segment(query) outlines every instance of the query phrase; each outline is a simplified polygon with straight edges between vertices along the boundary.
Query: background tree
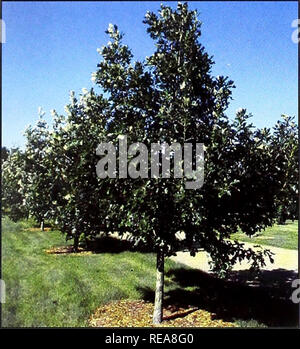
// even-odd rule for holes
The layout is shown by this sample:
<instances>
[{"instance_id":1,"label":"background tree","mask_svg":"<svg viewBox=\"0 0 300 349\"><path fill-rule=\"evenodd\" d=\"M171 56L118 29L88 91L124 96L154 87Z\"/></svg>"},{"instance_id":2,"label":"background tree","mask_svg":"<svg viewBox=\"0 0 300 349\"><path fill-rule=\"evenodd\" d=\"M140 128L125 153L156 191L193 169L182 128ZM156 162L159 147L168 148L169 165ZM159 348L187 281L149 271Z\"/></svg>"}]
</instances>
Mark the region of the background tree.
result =
<instances>
[{"instance_id":1,"label":"background tree","mask_svg":"<svg viewBox=\"0 0 300 349\"><path fill-rule=\"evenodd\" d=\"M8 159L10 153L9 149L5 147L1 147L1 160L3 161L7 160L7 157Z\"/></svg>"},{"instance_id":2,"label":"background tree","mask_svg":"<svg viewBox=\"0 0 300 349\"><path fill-rule=\"evenodd\" d=\"M107 204L101 200L103 184L97 176L95 167L97 162L96 148L101 139L107 120L105 112L106 102L102 96L98 96L92 91L85 91L78 101L72 91L70 98L70 103L66 107L66 117L53 112L54 120L54 126L49 145L49 157L50 161L48 165L49 174L53 180L50 192L50 196L52 203L52 215L58 225L68 238L74 240L74 251L78 250L79 239L81 235L85 237L94 236L105 230L109 224L105 220L105 211Z\"/></svg>"},{"instance_id":3,"label":"background tree","mask_svg":"<svg viewBox=\"0 0 300 349\"><path fill-rule=\"evenodd\" d=\"M2 161L2 181L1 185L2 193L2 214L6 214L14 221L20 220L20 219L28 217L28 208L25 201L24 193L24 178L26 177L25 168L25 153L18 149L16 149L10 154L9 154L6 160Z\"/></svg>"},{"instance_id":4,"label":"background tree","mask_svg":"<svg viewBox=\"0 0 300 349\"><path fill-rule=\"evenodd\" d=\"M35 127L29 126L25 132L26 139L25 152L25 163L26 181L24 184L24 195L27 207L29 208L30 215L34 217L40 225L42 230L44 230L44 223L45 219L49 218L51 202L50 199L51 175L49 175L47 165L47 149L49 142L49 130L46 121L42 118L45 114L40 108L39 113L39 119Z\"/></svg>"},{"instance_id":5,"label":"background tree","mask_svg":"<svg viewBox=\"0 0 300 349\"><path fill-rule=\"evenodd\" d=\"M277 215L277 220L279 224L285 224L287 219L298 219L299 201L298 189L299 175L299 162L298 158L299 152L298 129L293 117L285 115L282 115L282 120L279 120L274 127L274 130L270 144L274 160L277 164L277 170L280 174L280 191L276 197Z\"/></svg>"},{"instance_id":6,"label":"background tree","mask_svg":"<svg viewBox=\"0 0 300 349\"><path fill-rule=\"evenodd\" d=\"M132 62L132 54L128 47L122 44L122 35L116 26L110 25L107 32L112 40L100 52L103 58L93 77L108 95L111 117L109 129L112 140L126 134L130 143L141 141L150 148L150 144L156 142L177 143L205 143L205 185L199 190L186 190L184 179L173 178L173 172L169 179L157 178L143 178L138 168L142 161L137 155L136 179L120 180L117 187L109 190L114 192L114 199L118 204L118 229L121 233L127 230L138 240L153 246L157 254L157 279L153 321L158 324L162 319L162 310L164 267L164 257L173 254L179 247L178 232L184 232L186 245L193 255L200 245L210 254L214 270L222 274L231 268L234 263L245 258L252 262L253 270L264 264L264 256L270 256L268 251L254 251L237 242L231 242L228 238L240 228L249 236L273 223L274 211L273 199L277 189L276 178L272 178L273 163L269 150L264 147L266 135L248 125L246 111L240 111L232 124L225 114L231 97L233 82L222 76L213 77L210 70L214 62L199 41L201 34L201 26L196 11L189 11L187 5L179 3L176 10L162 5L159 15L147 12L144 23L148 26L147 31L155 41L156 51L143 62Z\"/></svg>"}]
</instances>

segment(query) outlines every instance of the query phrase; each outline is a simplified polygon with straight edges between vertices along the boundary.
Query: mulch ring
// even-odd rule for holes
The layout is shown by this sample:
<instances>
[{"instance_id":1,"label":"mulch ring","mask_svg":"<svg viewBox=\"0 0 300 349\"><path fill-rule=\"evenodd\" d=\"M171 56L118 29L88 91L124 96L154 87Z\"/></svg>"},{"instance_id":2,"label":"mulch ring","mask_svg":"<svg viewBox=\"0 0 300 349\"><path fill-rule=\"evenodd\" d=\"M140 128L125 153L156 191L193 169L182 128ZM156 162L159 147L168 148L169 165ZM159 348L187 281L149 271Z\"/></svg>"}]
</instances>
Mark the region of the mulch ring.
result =
<instances>
[{"instance_id":1,"label":"mulch ring","mask_svg":"<svg viewBox=\"0 0 300 349\"><path fill-rule=\"evenodd\" d=\"M42 232L40 228L38 227L32 227L24 229L25 231L36 232ZM45 233L47 231L51 231L51 227L45 227L44 229Z\"/></svg>"},{"instance_id":2,"label":"mulch ring","mask_svg":"<svg viewBox=\"0 0 300 349\"><path fill-rule=\"evenodd\" d=\"M132 301L128 300L121 300L112 302L98 308L89 320L89 326L94 327L236 327L235 323L228 322L218 319L213 319L214 314L208 312L204 310L196 308L185 308L172 307L170 306L164 309L163 314L163 322L159 325L152 325L152 316L154 307L152 303L147 302L140 300L136 300Z\"/></svg>"},{"instance_id":3,"label":"mulch ring","mask_svg":"<svg viewBox=\"0 0 300 349\"><path fill-rule=\"evenodd\" d=\"M88 251L80 247L78 247L78 251L76 252L74 251L73 246L61 246L59 247L53 247L49 249L47 249L44 251L48 254L61 255L68 255L68 254L76 256L89 255L93 253L90 251Z\"/></svg>"}]
</instances>

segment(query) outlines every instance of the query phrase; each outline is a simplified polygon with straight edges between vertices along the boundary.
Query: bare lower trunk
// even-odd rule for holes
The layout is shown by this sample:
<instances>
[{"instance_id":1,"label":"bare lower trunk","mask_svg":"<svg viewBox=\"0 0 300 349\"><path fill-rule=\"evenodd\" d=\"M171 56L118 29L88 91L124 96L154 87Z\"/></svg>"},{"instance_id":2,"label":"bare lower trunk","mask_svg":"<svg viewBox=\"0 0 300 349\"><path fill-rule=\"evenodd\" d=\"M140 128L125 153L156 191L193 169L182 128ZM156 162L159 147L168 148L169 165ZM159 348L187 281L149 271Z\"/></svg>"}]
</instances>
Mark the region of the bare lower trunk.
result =
<instances>
[{"instance_id":1,"label":"bare lower trunk","mask_svg":"<svg viewBox=\"0 0 300 349\"><path fill-rule=\"evenodd\" d=\"M281 214L278 219L277 223L280 225L285 225L287 217L283 214Z\"/></svg>"},{"instance_id":2,"label":"bare lower trunk","mask_svg":"<svg viewBox=\"0 0 300 349\"><path fill-rule=\"evenodd\" d=\"M76 233L74 237L74 239L73 248L75 252L78 252L79 239L79 235Z\"/></svg>"},{"instance_id":3,"label":"bare lower trunk","mask_svg":"<svg viewBox=\"0 0 300 349\"><path fill-rule=\"evenodd\" d=\"M155 300L153 318L153 324L158 324L162 322L163 309L163 305L164 283L164 253L163 249L159 249L157 253L156 277L156 283Z\"/></svg>"},{"instance_id":4,"label":"bare lower trunk","mask_svg":"<svg viewBox=\"0 0 300 349\"><path fill-rule=\"evenodd\" d=\"M44 231L44 220L42 220L40 226L41 231Z\"/></svg>"}]
</instances>

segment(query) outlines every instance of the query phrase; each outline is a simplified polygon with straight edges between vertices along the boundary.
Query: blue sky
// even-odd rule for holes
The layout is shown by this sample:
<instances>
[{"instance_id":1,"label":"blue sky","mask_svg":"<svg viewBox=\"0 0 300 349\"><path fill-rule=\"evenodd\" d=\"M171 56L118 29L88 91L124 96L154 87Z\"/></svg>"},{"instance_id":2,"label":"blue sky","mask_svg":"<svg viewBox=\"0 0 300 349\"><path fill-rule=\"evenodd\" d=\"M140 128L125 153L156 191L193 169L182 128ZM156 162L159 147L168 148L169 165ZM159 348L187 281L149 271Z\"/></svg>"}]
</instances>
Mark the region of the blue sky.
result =
<instances>
[{"instance_id":1,"label":"blue sky","mask_svg":"<svg viewBox=\"0 0 300 349\"><path fill-rule=\"evenodd\" d=\"M117 24L125 34L125 41L132 49L136 59L141 59L151 54L154 48L152 40L146 33L146 27L142 22L146 10L157 11L161 2L6 2L2 3L3 9L3 18L6 24L6 42L3 46L2 69L3 106L2 113L2 145L12 147L24 145L23 133L27 125L35 123L38 117L38 107L41 106L46 112L46 120L51 122L50 110L55 109L62 114L64 110L64 105L68 103L70 90L80 93L82 88L92 88L91 73L95 70L100 57L96 50L109 40L104 32L110 23ZM259 127L272 127L282 113L297 116L298 105L297 74L297 46L290 38L295 29L291 27L292 21L297 18L297 2L223 2L189 2L191 10L197 8L202 22L202 43L209 54L214 56L215 64L212 71L216 75L227 75L235 82L236 88L233 93L234 98L226 114L233 116L236 109L243 107L253 114L252 122ZM177 2L163 2L175 7Z\"/></svg>"}]
</instances>

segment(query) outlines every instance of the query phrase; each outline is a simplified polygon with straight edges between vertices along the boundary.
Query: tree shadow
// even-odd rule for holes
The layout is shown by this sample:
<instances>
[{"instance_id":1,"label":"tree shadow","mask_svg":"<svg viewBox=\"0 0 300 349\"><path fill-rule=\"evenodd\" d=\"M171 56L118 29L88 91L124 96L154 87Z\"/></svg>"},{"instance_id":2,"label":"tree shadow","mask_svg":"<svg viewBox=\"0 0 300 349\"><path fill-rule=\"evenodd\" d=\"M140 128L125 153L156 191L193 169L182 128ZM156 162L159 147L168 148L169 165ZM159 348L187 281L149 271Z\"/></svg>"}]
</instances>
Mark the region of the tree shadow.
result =
<instances>
[{"instance_id":1,"label":"tree shadow","mask_svg":"<svg viewBox=\"0 0 300 349\"><path fill-rule=\"evenodd\" d=\"M299 318L299 305L291 302L290 297L293 291L291 284L292 280L298 278L297 272L281 269L266 271L262 271L260 275L256 277L246 270L232 272L230 276L226 279L220 279L213 275L197 270L180 268L169 270L166 274L175 283L174 287L165 293L164 302L164 306L174 306L187 309L195 307L206 310L212 313L214 319L223 319L224 321L245 320L255 320L268 326L279 327L293 327L298 326ZM139 289L142 292L144 300L154 302L154 291L149 288Z\"/></svg>"},{"instance_id":2,"label":"tree shadow","mask_svg":"<svg viewBox=\"0 0 300 349\"><path fill-rule=\"evenodd\" d=\"M83 246L86 251L90 251L93 253L120 253L124 252L129 251L133 252L138 251L142 253L146 253L153 252L148 246L144 245L135 246L134 243L128 240L122 240L118 238L110 236L99 236L101 237L96 237L91 240L85 242Z\"/></svg>"}]
</instances>

